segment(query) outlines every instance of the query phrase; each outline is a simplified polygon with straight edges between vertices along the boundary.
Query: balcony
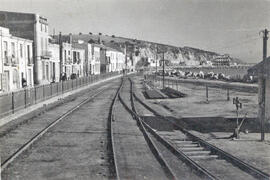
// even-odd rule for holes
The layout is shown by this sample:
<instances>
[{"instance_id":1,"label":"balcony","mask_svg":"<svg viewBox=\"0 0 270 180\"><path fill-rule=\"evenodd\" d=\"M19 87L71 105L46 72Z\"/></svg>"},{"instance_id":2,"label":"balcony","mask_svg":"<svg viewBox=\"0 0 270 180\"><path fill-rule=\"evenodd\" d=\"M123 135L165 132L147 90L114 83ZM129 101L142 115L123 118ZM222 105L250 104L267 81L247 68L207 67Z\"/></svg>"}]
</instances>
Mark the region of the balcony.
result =
<instances>
[{"instance_id":1,"label":"balcony","mask_svg":"<svg viewBox=\"0 0 270 180\"><path fill-rule=\"evenodd\" d=\"M6 66L10 66L14 64L14 57L9 56L5 56L4 59L4 65Z\"/></svg>"},{"instance_id":2,"label":"balcony","mask_svg":"<svg viewBox=\"0 0 270 180\"><path fill-rule=\"evenodd\" d=\"M50 51L44 50L42 51L41 52L41 58L44 59L50 59L52 57L52 53Z\"/></svg>"}]
</instances>

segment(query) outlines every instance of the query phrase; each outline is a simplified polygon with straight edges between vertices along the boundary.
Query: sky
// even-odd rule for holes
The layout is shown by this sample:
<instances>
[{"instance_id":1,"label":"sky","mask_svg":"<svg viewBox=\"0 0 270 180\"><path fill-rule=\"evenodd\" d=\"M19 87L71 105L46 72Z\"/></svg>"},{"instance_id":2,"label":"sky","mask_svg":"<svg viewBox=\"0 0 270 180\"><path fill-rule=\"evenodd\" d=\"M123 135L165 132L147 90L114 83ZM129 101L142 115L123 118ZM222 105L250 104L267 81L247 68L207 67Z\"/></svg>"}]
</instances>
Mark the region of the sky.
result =
<instances>
[{"instance_id":1,"label":"sky","mask_svg":"<svg viewBox=\"0 0 270 180\"><path fill-rule=\"evenodd\" d=\"M54 28L56 33L60 31L63 33L90 33L88 32L97 33L102 32L103 34L120 36L156 42L173 45L181 47L186 46L212 51L223 54L227 53L234 57L239 58L245 62L255 63L261 61L262 57L262 35L260 31L266 28L270 30L270 0L0 0L0 10L37 13L48 18L50 31L52 33ZM268 45L268 52L270 52L270 45Z\"/></svg>"}]
</instances>

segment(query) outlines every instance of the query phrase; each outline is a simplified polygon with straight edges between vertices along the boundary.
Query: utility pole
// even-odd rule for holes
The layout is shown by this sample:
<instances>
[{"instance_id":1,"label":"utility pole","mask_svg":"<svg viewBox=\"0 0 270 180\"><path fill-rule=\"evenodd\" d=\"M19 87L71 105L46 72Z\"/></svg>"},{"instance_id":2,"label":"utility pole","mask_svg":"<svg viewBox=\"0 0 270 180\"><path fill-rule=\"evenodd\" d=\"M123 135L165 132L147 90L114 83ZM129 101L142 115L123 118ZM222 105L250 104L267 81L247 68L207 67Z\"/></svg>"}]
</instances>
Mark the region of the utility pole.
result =
<instances>
[{"instance_id":1,"label":"utility pole","mask_svg":"<svg viewBox=\"0 0 270 180\"><path fill-rule=\"evenodd\" d=\"M263 31L263 60L265 60L267 56L267 45L268 35L269 31L266 29L264 30Z\"/></svg>"},{"instance_id":2,"label":"utility pole","mask_svg":"<svg viewBox=\"0 0 270 180\"><path fill-rule=\"evenodd\" d=\"M60 66L60 74L59 78L60 76L60 82L62 80L63 66L63 58L62 47L63 49L62 44L62 36L60 31L59 34L59 52L60 64L59 68Z\"/></svg>"},{"instance_id":3,"label":"utility pole","mask_svg":"<svg viewBox=\"0 0 270 180\"><path fill-rule=\"evenodd\" d=\"M162 52L162 54L163 60L162 58L163 64L163 89L164 89L165 75L165 63L164 56L164 52Z\"/></svg>"},{"instance_id":4,"label":"utility pole","mask_svg":"<svg viewBox=\"0 0 270 180\"><path fill-rule=\"evenodd\" d=\"M260 112L261 130L261 141L264 141L265 139L265 97L266 89L265 91L266 85L266 81L264 76L264 72L258 72L260 73L259 76L260 76L259 78L261 82L261 99L259 101ZM267 54L267 45L268 35L269 31L266 29L260 32L264 33L263 34L263 61L266 60Z\"/></svg>"},{"instance_id":5,"label":"utility pole","mask_svg":"<svg viewBox=\"0 0 270 180\"><path fill-rule=\"evenodd\" d=\"M157 68L158 54L158 47L156 43L156 69L155 78L157 81L157 75L158 71L157 73Z\"/></svg>"}]
</instances>

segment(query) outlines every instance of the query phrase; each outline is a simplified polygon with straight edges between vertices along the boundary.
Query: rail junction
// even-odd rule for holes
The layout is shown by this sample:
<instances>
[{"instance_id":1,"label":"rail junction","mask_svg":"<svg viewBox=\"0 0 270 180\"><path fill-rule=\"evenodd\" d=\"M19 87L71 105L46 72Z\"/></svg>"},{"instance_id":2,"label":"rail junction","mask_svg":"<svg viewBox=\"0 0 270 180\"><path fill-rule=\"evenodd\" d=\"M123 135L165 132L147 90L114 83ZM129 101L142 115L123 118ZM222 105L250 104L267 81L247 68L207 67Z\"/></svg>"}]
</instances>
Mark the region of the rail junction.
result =
<instances>
[{"instance_id":1,"label":"rail junction","mask_svg":"<svg viewBox=\"0 0 270 180\"><path fill-rule=\"evenodd\" d=\"M0 128L1 167L2 179L193 179L260 179L264 180L270 178L269 174L263 171L206 141L197 135L176 123L168 117L160 113L144 101L136 86L132 75L106 83L102 83L68 98L61 104L26 120L4 127Z\"/></svg>"}]
</instances>

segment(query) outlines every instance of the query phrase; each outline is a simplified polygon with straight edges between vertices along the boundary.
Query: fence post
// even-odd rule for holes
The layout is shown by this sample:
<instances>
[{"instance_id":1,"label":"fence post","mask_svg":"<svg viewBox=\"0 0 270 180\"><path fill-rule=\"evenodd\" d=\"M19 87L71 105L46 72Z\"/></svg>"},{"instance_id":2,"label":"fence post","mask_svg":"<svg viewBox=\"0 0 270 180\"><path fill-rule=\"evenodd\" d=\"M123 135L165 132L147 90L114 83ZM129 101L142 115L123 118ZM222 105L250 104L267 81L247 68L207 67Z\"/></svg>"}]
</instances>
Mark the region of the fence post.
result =
<instances>
[{"instance_id":1,"label":"fence post","mask_svg":"<svg viewBox=\"0 0 270 180\"><path fill-rule=\"evenodd\" d=\"M177 90L178 92L178 79L176 82Z\"/></svg>"},{"instance_id":2,"label":"fence post","mask_svg":"<svg viewBox=\"0 0 270 180\"><path fill-rule=\"evenodd\" d=\"M227 101L229 101L230 100L229 89L227 89Z\"/></svg>"},{"instance_id":3,"label":"fence post","mask_svg":"<svg viewBox=\"0 0 270 180\"><path fill-rule=\"evenodd\" d=\"M208 99L208 85L206 85L206 102L208 103L209 102Z\"/></svg>"},{"instance_id":4,"label":"fence post","mask_svg":"<svg viewBox=\"0 0 270 180\"><path fill-rule=\"evenodd\" d=\"M57 94L58 96L59 86L58 88L59 84L59 81L57 84Z\"/></svg>"},{"instance_id":5,"label":"fence post","mask_svg":"<svg viewBox=\"0 0 270 180\"><path fill-rule=\"evenodd\" d=\"M51 96L52 98L53 93L52 95L53 91L52 93L52 83L50 84L50 88L51 94L50 92Z\"/></svg>"},{"instance_id":6,"label":"fence post","mask_svg":"<svg viewBox=\"0 0 270 180\"><path fill-rule=\"evenodd\" d=\"M25 109L27 106L27 89L25 87L24 91L25 103Z\"/></svg>"},{"instance_id":7,"label":"fence post","mask_svg":"<svg viewBox=\"0 0 270 180\"><path fill-rule=\"evenodd\" d=\"M45 85L43 85L43 101L45 98Z\"/></svg>"},{"instance_id":8,"label":"fence post","mask_svg":"<svg viewBox=\"0 0 270 180\"><path fill-rule=\"evenodd\" d=\"M34 93L35 99L35 105L37 102L37 96L36 87L34 87L34 91L35 95Z\"/></svg>"},{"instance_id":9,"label":"fence post","mask_svg":"<svg viewBox=\"0 0 270 180\"><path fill-rule=\"evenodd\" d=\"M14 107L15 109L14 100L14 92L11 93L12 97L12 112L14 115Z\"/></svg>"},{"instance_id":10,"label":"fence post","mask_svg":"<svg viewBox=\"0 0 270 180\"><path fill-rule=\"evenodd\" d=\"M62 89L62 95L64 93L63 82L64 81L61 81Z\"/></svg>"}]
</instances>

